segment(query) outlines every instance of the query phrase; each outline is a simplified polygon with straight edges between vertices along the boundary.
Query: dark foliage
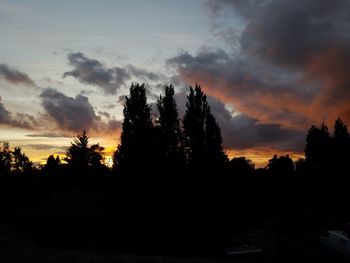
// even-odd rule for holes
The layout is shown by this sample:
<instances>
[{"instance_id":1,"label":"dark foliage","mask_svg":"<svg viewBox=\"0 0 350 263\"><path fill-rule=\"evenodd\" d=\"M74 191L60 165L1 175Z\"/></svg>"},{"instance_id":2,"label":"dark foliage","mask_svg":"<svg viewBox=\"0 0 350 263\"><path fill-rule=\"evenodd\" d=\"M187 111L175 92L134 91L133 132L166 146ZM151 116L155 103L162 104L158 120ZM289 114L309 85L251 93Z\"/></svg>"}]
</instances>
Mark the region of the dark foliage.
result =
<instances>
[{"instance_id":1,"label":"dark foliage","mask_svg":"<svg viewBox=\"0 0 350 263\"><path fill-rule=\"evenodd\" d=\"M185 163L185 157L183 143L183 139L182 132L180 128L180 123L178 115L178 111L176 103L174 97L174 89L172 85L165 87L165 93L163 97L161 94L157 104L159 114L159 118L157 122L158 126L154 127L159 133L156 139L158 142L158 148L159 162L162 163L162 166L171 169L183 167Z\"/></svg>"},{"instance_id":2,"label":"dark foliage","mask_svg":"<svg viewBox=\"0 0 350 263\"><path fill-rule=\"evenodd\" d=\"M223 148L220 128L210 110L210 107L207 102L207 97L197 84L194 90L191 86L190 91L187 97L186 107L187 107L183 120L184 133L185 139L186 152L189 165L196 169L216 168L223 167L228 160Z\"/></svg>"},{"instance_id":3,"label":"dark foliage","mask_svg":"<svg viewBox=\"0 0 350 263\"><path fill-rule=\"evenodd\" d=\"M122 131L119 144L117 150L114 155L114 164L121 172L128 171L130 173L136 169L144 170L153 165L152 154L152 146L153 138L152 140L153 125L151 117L151 108L147 102L145 85L132 84L130 91L130 95L126 97L123 113L124 117L122 127Z\"/></svg>"},{"instance_id":4,"label":"dark foliage","mask_svg":"<svg viewBox=\"0 0 350 263\"><path fill-rule=\"evenodd\" d=\"M119 253L203 257L227 260L226 249L238 243L245 245L242 236L256 236L264 242L264 252L257 262L314 262L309 258L320 260L320 236L328 229L340 229L350 218L350 212L346 208L350 195L348 191L350 183L348 168L350 147L349 134L346 126L339 118L335 123L333 136L329 134L327 126L323 123L320 127L312 126L308 131L305 149L305 158L300 159L294 164L289 156L273 156L266 167L256 169L252 161L243 157L235 157L228 162L224 151L220 128L211 111L205 95L198 85L190 90L187 97L187 112L180 123L172 85L165 88L165 93L158 99L159 119L152 119L150 106L147 102L145 85L133 84L124 106L124 118L120 144L114 156L115 169L111 170L103 164L103 148L99 144L89 145L89 138L85 131L77 136L68 149L62 163L58 156L51 155L41 170L35 169L32 163L19 147L12 150L6 142L0 149L0 201L1 223L10 225L27 236L48 247L80 250L113 251Z\"/></svg>"},{"instance_id":5,"label":"dark foliage","mask_svg":"<svg viewBox=\"0 0 350 263\"><path fill-rule=\"evenodd\" d=\"M100 168L103 164L103 152L104 148L98 144L96 144L89 146L89 138L84 130L82 134L78 134L76 139L72 142L66 153L65 161L66 161L68 165L74 172L82 174L86 173L90 169L96 169Z\"/></svg>"},{"instance_id":6,"label":"dark foliage","mask_svg":"<svg viewBox=\"0 0 350 263\"><path fill-rule=\"evenodd\" d=\"M292 160L288 155L284 156L280 156L274 155L272 159L270 159L268 164L267 167L268 170L271 175L276 177L283 178L283 176L290 176L294 174L295 169L294 164Z\"/></svg>"},{"instance_id":7,"label":"dark foliage","mask_svg":"<svg viewBox=\"0 0 350 263\"><path fill-rule=\"evenodd\" d=\"M232 172L232 175L237 176L248 176L253 175L255 170L255 166L253 162L245 157L235 157L230 160L229 165L230 172Z\"/></svg>"}]
</instances>

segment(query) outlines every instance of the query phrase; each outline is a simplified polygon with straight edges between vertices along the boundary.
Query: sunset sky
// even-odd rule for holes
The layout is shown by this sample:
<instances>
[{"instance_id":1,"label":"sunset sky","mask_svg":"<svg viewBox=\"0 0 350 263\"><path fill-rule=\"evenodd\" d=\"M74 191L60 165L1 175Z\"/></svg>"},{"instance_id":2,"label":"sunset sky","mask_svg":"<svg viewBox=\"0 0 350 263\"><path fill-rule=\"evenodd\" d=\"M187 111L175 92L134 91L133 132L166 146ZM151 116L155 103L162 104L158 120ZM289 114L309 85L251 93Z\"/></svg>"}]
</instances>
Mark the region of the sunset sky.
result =
<instances>
[{"instance_id":1,"label":"sunset sky","mask_svg":"<svg viewBox=\"0 0 350 263\"><path fill-rule=\"evenodd\" d=\"M73 138L85 128L93 141L105 146L107 159L118 144L122 118L123 101L132 82L146 83L148 88L148 102L154 105L164 86L173 83L180 113L185 111L186 92L189 86L199 83L206 93L213 112L221 127L225 148L230 157L245 155L261 166L275 154L289 154L295 158L303 154L306 132L310 125L325 122L331 130L335 119L341 117L345 123L350 124L350 0L219 0L215 1L195 0L142 0L114 1L110 0L8 1L0 0L0 141L9 141L11 146L20 146L34 162L43 162L49 154L63 154Z\"/></svg>"}]
</instances>

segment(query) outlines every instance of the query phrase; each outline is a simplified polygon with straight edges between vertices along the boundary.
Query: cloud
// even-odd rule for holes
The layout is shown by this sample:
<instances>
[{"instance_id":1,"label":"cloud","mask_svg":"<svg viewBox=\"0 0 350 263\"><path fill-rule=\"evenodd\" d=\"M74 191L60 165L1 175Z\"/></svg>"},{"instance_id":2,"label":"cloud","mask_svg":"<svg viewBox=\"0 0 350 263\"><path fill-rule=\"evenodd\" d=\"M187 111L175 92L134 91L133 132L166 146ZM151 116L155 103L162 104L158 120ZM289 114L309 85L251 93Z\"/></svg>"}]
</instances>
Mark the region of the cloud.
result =
<instances>
[{"instance_id":1,"label":"cloud","mask_svg":"<svg viewBox=\"0 0 350 263\"><path fill-rule=\"evenodd\" d=\"M33 129L38 126L38 122L35 117L29 114L25 113L16 113L14 114L8 111L5 107L0 98L0 125L5 125L17 128L32 129Z\"/></svg>"},{"instance_id":2,"label":"cloud","mask_svg":"<svg viewBox=\"0 0 350 263\"><path fill-rule=\"evenodd\" d=\"M226 46L225 50L203 47L194 55L184 52L167 60L168 64L176 69L181 79L190 85L199 82L208 94L214 96L231 105L238 111L260 124L268 124L279 125L283 128L305 130L312 124L324 121L330 125L340 115L346 122L350 122L350 53L350 37L348 33L350 28L349 1L341 0L332 1L300 0L293 1L281 0L258 1L222 0L220 1L208 1L206 7L212 21L213 30Z\"/></svg>"},{"instance_id":3,"label":"cloud","mask_svg":"<svg viewBox=\"0 0 350 263\"><path fill-rule=\"evenodd\" d=\"M68 137L72 137L66 134L61 133L47 132L43 132L43 133L27 134L26 137L32 137L49 138L53 138Z\"/></svg>"},{"instance_id":4,"label":"cloud","mask_svg":"<svg viewBox=\"0 0 350 263\"><path fill-rule=\"evenodd\" d=\"M33 80L25 73L21 72L14 68L6 64L0 64L0 79L3 79L7 81L12 84L17 85L25 85L31 87L36 87L36 86Z\"/></svg>"},{"instance_id":5,"label":"cloud","mask_svg":"<svg viewBox=\"0 0 350 263\"><path fill-rule=\"evenodd\" d=\"M65 151L67 148L67 146L61 146L46 144L25 144L27 145L23 145L20 147L27 148L38 150L50 150L54 149L57 150L61 150Z\"/></svg>"},{"instance_id":6,"label":"cloud","mask_svg":"<svg viewBox=\"0 0 350 263\"><path fill-rule=\"evenodd\" d=\"M305 131L300 131L290 128L285 128L278 124L264 124L255 119L244 114L230 111L221 100L211 96L207 96L207 100L211 108L211 112L215 117L221 129L225 149L244 150L259 148L267 148L282 151L301 152L305 142ZM183 116L186 110L186 91L184 91L175 95L175 99L179 110L179 115Z\"/></svg>"},{"instance_id":7,"label":"cloud","mask_svg":"<svg viewBox=\"0 0 350 263\"><path fill-rule=\"evenodd\" d=\"M94 85L103 89L106 94L115 94L120 88L128 86L129 82L132 80L139 80L145 82L154 82L160 79L161 75L136 67L132 65L128 65L124 67L112 67L108 68L105 64L95 59L91 59L87 57L81 52L75 53L69 53L68 58L69 64L75 68L71 71L65 72L63 77L71 76L77 78L81 82L85 84Z\"/></svg>"},{"instance_id":8,"label":"cloud","mask_svg":"<svg viewBox=\"0 0 350 263\"><path fill-rule=\"evenodd\" d=\"M111 119L106 122L102 121L100 116L96 114L94 108L90 103L88 97L82 95L78 95L74 97L70 97L52 88L47 88L39 95L42 100L42 105L48 115L58 127L60 129L67 131L81 132L83 130L91 131L108 132L118 127L119 122Z\"/></svg>"}]
</instances>

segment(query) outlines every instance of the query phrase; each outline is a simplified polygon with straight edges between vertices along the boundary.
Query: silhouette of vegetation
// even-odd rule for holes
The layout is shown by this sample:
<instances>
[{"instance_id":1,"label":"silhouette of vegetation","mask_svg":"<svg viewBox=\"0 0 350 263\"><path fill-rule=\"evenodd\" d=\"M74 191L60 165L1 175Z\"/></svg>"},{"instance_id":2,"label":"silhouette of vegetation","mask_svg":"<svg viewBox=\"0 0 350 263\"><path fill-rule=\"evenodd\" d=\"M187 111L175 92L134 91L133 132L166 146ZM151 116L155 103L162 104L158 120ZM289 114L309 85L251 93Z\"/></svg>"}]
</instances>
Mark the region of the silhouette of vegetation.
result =
<instances>
[{"instance_id":1,"label":"silhouette of vegetation","mask_svg":"<svg viewBox=\"0 0 350 263\"><path fill-rule=\"evenodd\" d=\"M306 137L305 155L306 163L312 172L319 172L323 171L327 168L327 164L330 158L330 136L328 130L328 128L323 122L319 128L313 125L308 131L307 138Z\"/></svg>"},{"instance_id":2,"label":"silhouette of vegetation","mask_svg":"<svg viewBox=\"0 0 350 263\"><path fill-rule=\"evenodd\" d=\"M313 125L307 132L305 148L305 158L299 158L294 164L289 155L273 156L265 167L256 169L254 163L245 157L234 157L229 161L225 153L220 128L212 112L206 96L198 85L188 91L185 115L180 119L174 96L174 86L167 86L157 102L158 118L152 117L151 106L147 103L146 88L144 84L132 84L124 105L122 130L120 142L114 155L114 169L104 166L104 148L98 144L89 145L89 138L85 130L73 140L62 160L58 156L50 155L44 166L36 168L19 147L12 148L5 142L0 148L0 203L4 208L1 221L16 227L24 225L27 234L47 246L74 249L112 250L121 253L159 254L181 256L210 257L217 259L228 258L225 253L235 239L239 239L243 236L257 236L264 240L267 236L269 240L266 246L272 248L263 252L264 259L276 258L276 261L262 260L258 262L286 262L282 255L306 254L319 247L320 236L327 229L340 229L350 218L350 212L345 208L350 197L348 190L350 183L348 162L350 158L350 137L347 127L340 118L335 121L333 135L324 123L318 127ZM299 258L291 257L292 262L300 262Z\"/></svg>"},{"instance_id":3,"label":"silhouette of vegetation","mask_svg":"<svg viewBox=\"0 0 350 263\"><path fill-rule=\"evenodd\" d=\"M230 171L231 171L233 175L244 176L246 176L253 175L255 170L255 166L253 162L245 157L235 157L231 159L229 163Z\"/></svg>"},{"instance_id":4,"label":"silhouette of vegetation","mask_svg":"<svg viewBox=\"0 0 350 263\"><path fill-rule=\"evenodd\" d=\"M284 156L280 156L274 155L272 159L270 159L267 165L267 168L270 174L276 177L282 178L280 177L284 176L290 176L294 174L295 169L293 161L289 156L289 155Z\"/></svg>"},{"instance_id":5,"label":"silhouette of vegetation","mask_svg":"<svg viewBox=\"0 0 350 263\"><path fill-rule=\"evenodd\" d=\"M75 171L87 172L88 168L98 168L103 165L103 159L104 161L103 154L104 148L98 144L96 144L89 146L89 138L84 130L82 134L78 134L76 139L72 142L66 153L66 157L64 159L67 163L70 168Z\"/></svg>"},{"instance_id":6,"label":"silhouette of vegetation","mask_svg":"<svg viewBox=\"0 0 350 263\"><path fill-rule=\"evenodd\" d=\"M12 169L14 173L29 173L33 171L33 164L29 159L22 151L20 147L15 147L15 148L12 152Z\"/></svg>"},{"instance_id":7,"label":"silhouette of vegetation","mask_svg":"<svg viewBox=\"0 0 350 263\"><path fill-rule=\"evenodd\" d=\"M146 168L151 165L152 158L152 154L150 154L152 143L152 131L153 125L151 117L151 107L147 102L145 85L132 84L130 90L130 95L126 97L123 113L123 118L122 131L119 144L117 150L114 155L114 165L121 171L127 171L131 172L137 168L141 170Z\"/></svg>"},{"instance_id":8,"label":"silhouette of vegetation","mask_svg":"<svg viewBox=\"0 0 350 263\"><path fill-rule=\"evenodd\" d=\"M160 161L164 167L172 168L179 168L179 166L183 166L185 162L185 157L184 153L183 144L182 132L180 128L180 123L178 115L178 111L176 103L174 97L174 89L172 85L165 87L165 92L164 96L160 95L157 105L158 110L159 114L159 118L157 122L159 131L159 135L160 135L157 139L159 143L159 152Z\"/></svg>"},{"instance_id":9,"label":"silhouette of vegetation","mask_svg":"<svg viewBox=\"0 0 350 263\"><path fill-rule=\"evenodd\" d=\"M221 134L221 130L210 110L210 106L207 106L205 124L205 136L206 148L208 156L207 158L210 165L215 168L224 167L228 161L228 157L225 153L223 146L223 142Z\"/></svg>"},{"instance_id":10,"label":"silhouette of vegetation","mask_svg":"<svg viewBox=\"0 0 350 263\"><path fill-rule=\"evenodd\" d=\"M59 156L54 157L54 155L50 155L47 159L45 166L43 168L44 173L51 175L57 175L60 173L61 167L62 166L61 161L59 157Z\"/></svg>"},{"instance_id":11,"label":"silhouette of vegetation","mask_svg":"<svg viewBox=\"0 0 350 263\"><path fill-rule=\"evenodd\" d=\"M10 174L11 170L11 165L12 161L10 148L9 147L9 143L5 142L4 142L2 147L0 149L0 175L6 175Z\"/></svg>"},{"instance_id":12,"label":"silhouette of vegetation","mask_svg":"<svg viewBox=\"0 0 350 263\"><path fill-rule=\"evenodd\" d=\"M220 129L213 115L211 114L210 107L207 102L206 96L198 84L194 90L191 86L188 96L187 94L186 112L183 118L184 137L188 162L194 169L209 167L222 167L227 161L227 157L223 149L221 133Z\"/></svg>"}]
</instances>

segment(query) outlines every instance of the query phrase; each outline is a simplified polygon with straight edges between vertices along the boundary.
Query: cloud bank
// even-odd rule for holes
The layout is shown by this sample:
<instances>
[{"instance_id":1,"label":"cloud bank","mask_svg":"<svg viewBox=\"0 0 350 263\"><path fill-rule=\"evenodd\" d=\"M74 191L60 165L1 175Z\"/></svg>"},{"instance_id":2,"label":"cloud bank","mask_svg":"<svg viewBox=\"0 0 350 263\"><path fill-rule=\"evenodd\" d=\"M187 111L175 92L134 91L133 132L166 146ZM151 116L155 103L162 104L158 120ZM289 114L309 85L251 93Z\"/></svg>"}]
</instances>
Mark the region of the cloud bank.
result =
<instances>
[{"instance_id":1,"label":"cloud bank","mask_svg":"<svg viewBox=\"0 0 350 263\"><path fill-rule=\"evenodd\" d=\"M194 55L184 52L167 60L168 64L176 69L180 77L187 83L200 82L207 93L233 106L235 110L242 113L260 124L280 126L285 129L305 131L310 125L324 121L331 125L338 116L342 117L346 122L350 122L350 46L350 19L348 13L350 2L345 0L328 1L324 0L300 0L292 1L282 0L258 1L221 0L208 2L206 6L207 12L212 20L213 30L222 40L227 49L202 48Z\"/></svg>"}]
</instances>

